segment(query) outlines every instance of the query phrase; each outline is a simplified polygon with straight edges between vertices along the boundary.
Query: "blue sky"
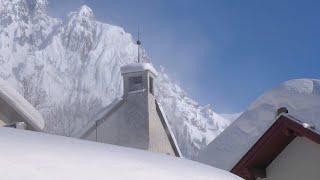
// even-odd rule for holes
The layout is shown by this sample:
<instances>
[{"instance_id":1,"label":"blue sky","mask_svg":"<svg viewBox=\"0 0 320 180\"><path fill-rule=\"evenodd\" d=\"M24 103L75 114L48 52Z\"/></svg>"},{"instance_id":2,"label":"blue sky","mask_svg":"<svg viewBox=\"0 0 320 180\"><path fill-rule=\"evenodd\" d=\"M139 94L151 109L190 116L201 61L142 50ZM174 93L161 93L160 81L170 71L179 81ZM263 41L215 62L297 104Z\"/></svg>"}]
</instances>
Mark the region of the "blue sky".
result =
<instances>
[{"instance_id":1,"label":"blue sky","mask_svg":"<svg viewBox=\"0 0 320 180\"><path fill-rule=\"evenodd\" d=\"M270 0L266 1L248 0L195 0L191 1L185 0L89 0L50 0L50 13L56 17L66 17L68 12L76 10L83 4L87 4L94 12L97 19L104 22L121 26L128 32L135 35L139 26L142 33L142 42L153 62L156 66L163 65L171 76L185 89L189 96L203 104L212 104L214 111L221 113L230 113L243 111L258 97L264 92L284 81L297 78L320 78L320 1L304 0Z\"/></svg>"}]
</instances>

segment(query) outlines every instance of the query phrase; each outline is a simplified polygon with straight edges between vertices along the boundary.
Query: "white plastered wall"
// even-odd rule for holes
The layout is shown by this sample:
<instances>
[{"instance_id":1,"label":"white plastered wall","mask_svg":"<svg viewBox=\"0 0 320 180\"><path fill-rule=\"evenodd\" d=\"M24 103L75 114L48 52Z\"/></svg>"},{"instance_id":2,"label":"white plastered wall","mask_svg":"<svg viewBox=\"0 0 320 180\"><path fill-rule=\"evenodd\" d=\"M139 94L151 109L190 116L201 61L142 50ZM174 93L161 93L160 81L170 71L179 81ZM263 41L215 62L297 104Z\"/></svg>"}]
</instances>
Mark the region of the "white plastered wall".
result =
<instances>
[{"instance_id":1,"label":"white plastered wall","mask_svg":"<svg viewBox=\"0 0 320 180\"><path fill-rule=\"evenodd\" d=\"M288 145L266 169L267 177L263 180L320 180L320 145L313 142L306 138L301 137L297 137Z\"/></svg>"},{"instance_id":2,"label":"white plastered wall","mask_svg":"<svg viewBox=\"0 0 320 180\"><path fill-rule=\"evenodd\" d=\"M150 111L149 116L150 114L149 125L149 151L163 153L170 155L175 156L175 154L172 146L168 137L167 133L164 128L162 122L160 118L161 118L156 109L156 106L155 101L152 95L150 95L149 100L149 107Z\"/></svg>"}]
</instances>

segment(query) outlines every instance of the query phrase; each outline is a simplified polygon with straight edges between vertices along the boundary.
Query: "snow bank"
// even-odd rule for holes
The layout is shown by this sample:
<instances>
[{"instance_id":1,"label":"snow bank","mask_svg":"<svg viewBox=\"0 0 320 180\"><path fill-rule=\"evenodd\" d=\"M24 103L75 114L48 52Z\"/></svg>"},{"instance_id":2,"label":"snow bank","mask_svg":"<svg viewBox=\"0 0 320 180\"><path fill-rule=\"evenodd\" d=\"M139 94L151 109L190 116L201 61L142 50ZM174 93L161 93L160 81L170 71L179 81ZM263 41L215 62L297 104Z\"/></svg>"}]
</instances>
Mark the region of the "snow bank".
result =
<instances>
[{"instance_id":1,"label":"snow bank","mask_svg":"<svg viewBox=\"0 0 320 180\"><path fill-rule=\"evenodd\" d=\"M61 180L78 179L76 180L101 179L126 180L130 179L145 180L149 179L156 180L160 179L173 180L196 180L210 180L214 179L229 180L240 179L231 173L194 162L165 155L127 148L64 137L28 131L5 128L0 128L0 152L1 156L0 167L1 179L20 180L20 179L29 180L54 180L58 179Z\"/></svg>"},{"instance_id":2,"label":"snow bank","mask_svg":"<svg viewBox=\"0 0 320 180\"><path fill-rule=\"evenodd\" d=\"M231 170L234 166L243 156L275 121L276 119L276 112L279 107L286 107L288 110L290 115L298 119L303 122L314 126L316 130L320 131L320 119L319 121L320 113L320 80L310 79L297 79L288 81L266 93L260 97L251 105L247 111L243 113L240 117L223 132L200 153L199 161L209 164L213 166L227 170Z\"/></svg>"}]
</instances>

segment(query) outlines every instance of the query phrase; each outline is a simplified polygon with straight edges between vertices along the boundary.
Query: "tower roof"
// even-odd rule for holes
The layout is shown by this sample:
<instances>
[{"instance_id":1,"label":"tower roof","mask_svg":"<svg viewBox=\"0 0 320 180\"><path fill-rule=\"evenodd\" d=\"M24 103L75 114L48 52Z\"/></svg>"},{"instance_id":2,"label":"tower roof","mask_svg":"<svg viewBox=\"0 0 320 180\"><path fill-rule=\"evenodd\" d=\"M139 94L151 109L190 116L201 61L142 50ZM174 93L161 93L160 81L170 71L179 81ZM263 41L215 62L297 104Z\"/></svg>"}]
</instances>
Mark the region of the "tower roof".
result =
<instances>
[{"instance_id":1,"label":"tower roof","mask_svg":"<svg viewBox=\"0 0 320 180\"><path fill-rule=\"evenodd\" d=\"M137 72L146 71L150 71L152 73L156 76L157 76L157 72L151 63L131 63L133 64L129 64L121 67L121 73L123 74Z\"/></svg>"}]
</instances>

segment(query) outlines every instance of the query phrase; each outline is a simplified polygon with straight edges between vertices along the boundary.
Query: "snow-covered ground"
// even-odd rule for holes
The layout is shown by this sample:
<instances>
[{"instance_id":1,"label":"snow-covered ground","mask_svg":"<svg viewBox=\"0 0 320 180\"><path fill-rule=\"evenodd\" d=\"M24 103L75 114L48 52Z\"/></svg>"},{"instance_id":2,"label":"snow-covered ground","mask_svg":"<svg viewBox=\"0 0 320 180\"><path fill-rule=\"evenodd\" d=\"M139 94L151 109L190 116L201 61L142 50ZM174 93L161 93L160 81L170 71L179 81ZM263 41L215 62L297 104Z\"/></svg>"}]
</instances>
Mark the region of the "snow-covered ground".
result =
<instances>
[{"instance_id":1,"label":"snow-covered ground","mask_svg":"<svg viewBox=\"0 0 320 180\"><path fill-rule=\"evenodd\" d=\"M260 97L232 124L223 132L200 153L199 161L209 164L213 166L227 170L231 170L233 167L254 144L274 122L276 119L276 110L281 107L285 107L289 110L289 115L304 123L314 126L316 131L320 132L320 84L320 80L312 79L296 79L285 82L279 86L265 93Z\"/></svg>"},{"instance_id":2,"label":"snow-covered ground","mask_svg":"<svg viewBox=\"0 0 320 180\"><path fill-rule=\"evenodd\" d=\"M241 179L226 171L210 167L199 163L170 156L153 153L145 151L104 144L47 134L8 128L0 128L0 169L1 179L6 180L67 180L73 179L82 180L98 180L102 179L119 180L183 180L232 180Z\"/></svg>"},{"instance_id":3,"label":"snow-covered ground","mask_svg":"<svg viewBox=\"0 0 320 180\"><path fill-rule=\"evenodd\" d=\"M137 61L137 46L131 35L119 27L97 21L91 9L84 5L76 11L70 13L66 21L52 17L47 14L48 0L0 0L0 78L4 79L40 111L46 122L46 132L69 136L73 136L79 132L92 120L96 119L96 114L108 105L115 99L122 96L122 80L119 67ZM197 155L198 151L204 147L229 125L229 121L225 119L213 111L210 106L203 106L188 97L182 89L170 79L163 69L158 69L159 75L156 81L155 91L158 100L162 105L185 157L191 158ZM149 61L146 53L142 48L142 60Z\"/></svg>"}]
</instances>

